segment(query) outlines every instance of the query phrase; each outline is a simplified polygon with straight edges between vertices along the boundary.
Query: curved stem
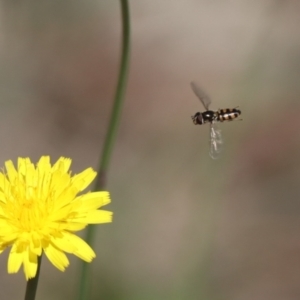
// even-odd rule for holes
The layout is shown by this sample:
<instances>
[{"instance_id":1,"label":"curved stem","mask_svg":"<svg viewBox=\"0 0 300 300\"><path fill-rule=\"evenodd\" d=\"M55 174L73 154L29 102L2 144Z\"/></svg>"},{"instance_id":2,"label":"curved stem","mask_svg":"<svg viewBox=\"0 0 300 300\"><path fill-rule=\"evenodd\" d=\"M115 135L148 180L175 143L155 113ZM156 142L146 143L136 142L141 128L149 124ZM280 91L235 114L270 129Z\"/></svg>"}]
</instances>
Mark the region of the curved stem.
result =
<instances>
[{"instance_id":1,"label":"curved stem","mask_svg":"<svg viewBox=\"0 0 300 300\"><path fill-rule=\"evenodd\" d=\"M112 112L103 148L97 177L96 178L95 186L94 190L96 191L105 189L106 185L107 173L116 137L121 115L126 87L129 67L130 49L130 25L129 2L128 0L120 0L122 19L122 50L120 67L118 80ZM87 263L83 263L80 280L80 285L79 300L84 300L88 299L91 280L90 282L91 265ZM86 236L86 242L92 246L94 242L95 232L95 226L91 225L87 227Z\"/></svg>"},{"instance_id":2,"label":"curved stem","mask_svg":"<svg viewBox=\"0 0 300 300\"><path fill-rule=\"evenodd\" d=\"M95 190L102 190L106 185L106 176L108 167L112 153L113 148L116 137L121 115L126 87L129 67L130 49L130 26L129 5L128 0L120 0L121 4L122 16L122 27L123 31L122 36L122 52L120 68L118 81L115 95L114 104L108 129L104 144L101 158L100 163L98 175L96 183Z\"/></svg>"}]
</instances>

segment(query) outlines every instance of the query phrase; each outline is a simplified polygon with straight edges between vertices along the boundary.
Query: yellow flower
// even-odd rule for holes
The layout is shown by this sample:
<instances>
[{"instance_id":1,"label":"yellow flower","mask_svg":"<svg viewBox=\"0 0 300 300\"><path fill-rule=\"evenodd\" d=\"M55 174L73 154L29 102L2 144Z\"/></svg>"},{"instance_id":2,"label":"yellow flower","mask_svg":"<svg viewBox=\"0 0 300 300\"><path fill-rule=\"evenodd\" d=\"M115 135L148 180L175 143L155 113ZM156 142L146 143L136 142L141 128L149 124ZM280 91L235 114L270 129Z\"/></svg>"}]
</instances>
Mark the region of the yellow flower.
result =
<instances>
[{"instance_id":1,"label":"yellow flower","mask_svg":"<svg viewBox=\"0 0 300 300\"><path fill-rule=\"evenodd\" d=\"M28 158L19 158L17 171L11 161L5 161L6 172L0 172L0 253L7 247L12 246L8 261L8 273L16 273L23 266L26 280L35 277L37 269L37 258L44 252L53 265L63 272L69 264L68 258L64 252L74 254L88 263L95 257L95 253L87 243L73 233L83 229L89 224L112 222L112 212L97 209L110 202L109 192L92 192L85 194L77 195L91 183L96 176L96 172L89 168L74 176L68 171L71 164L71 159L61 157L52 167L49 156L42 156L36 166Z\"/></svg>"}]
</instances>

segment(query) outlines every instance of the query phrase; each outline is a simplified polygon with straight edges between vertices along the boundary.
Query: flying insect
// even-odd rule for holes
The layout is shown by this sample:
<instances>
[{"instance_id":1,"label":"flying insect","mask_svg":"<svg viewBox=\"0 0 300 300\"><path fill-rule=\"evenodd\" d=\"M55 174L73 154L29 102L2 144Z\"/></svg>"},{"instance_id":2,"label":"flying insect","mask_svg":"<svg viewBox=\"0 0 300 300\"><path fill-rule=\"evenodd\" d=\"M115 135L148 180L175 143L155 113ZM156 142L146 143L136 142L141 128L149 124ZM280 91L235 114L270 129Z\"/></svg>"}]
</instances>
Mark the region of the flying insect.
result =
<instances>
[{"instance_id":1,"label":"flying insect","mask_svg":"<svg viewBox=\"0 0 300 300\"><path fill-rule=\"evenodd\" d=\"M198 112L191 117L195 125L202 125L208 123L210 124L210 148L209 153L212 159L216 159L218 158L222 149L222 144L223 144L221 132L217 125L218 122L231 121L238 118L241 114L240 110L236 108L232 108L220 109L216 111L213 111L209 109L211 102L210 98L206 94L195 82L191 82L192 89L203 105L206 111L202 112Z\"/></svg>"}]
</instances>

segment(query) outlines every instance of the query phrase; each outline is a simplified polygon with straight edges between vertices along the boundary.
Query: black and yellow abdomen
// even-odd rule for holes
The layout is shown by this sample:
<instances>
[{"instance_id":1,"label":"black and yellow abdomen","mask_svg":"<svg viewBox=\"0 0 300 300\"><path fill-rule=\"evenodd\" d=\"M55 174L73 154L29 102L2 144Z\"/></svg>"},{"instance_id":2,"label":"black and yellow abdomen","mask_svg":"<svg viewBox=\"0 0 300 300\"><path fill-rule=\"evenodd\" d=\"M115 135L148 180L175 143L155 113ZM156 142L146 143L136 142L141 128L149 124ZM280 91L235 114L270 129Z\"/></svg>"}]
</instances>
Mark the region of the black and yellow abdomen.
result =
<instances>
[{"instance_id":1,"label":"black and yellow abdomen","mask_svg":"<svg viewBox=\"0 0 300 300\"><path fill-rule=\"evenodd\" d=\"M217 116L217 120L221 122L226 121L231 121L235 119L241 115L241 111L235 108L231 109L227 108L225 109L220 109L216 112Z\"/></svg>"}]
</instances>

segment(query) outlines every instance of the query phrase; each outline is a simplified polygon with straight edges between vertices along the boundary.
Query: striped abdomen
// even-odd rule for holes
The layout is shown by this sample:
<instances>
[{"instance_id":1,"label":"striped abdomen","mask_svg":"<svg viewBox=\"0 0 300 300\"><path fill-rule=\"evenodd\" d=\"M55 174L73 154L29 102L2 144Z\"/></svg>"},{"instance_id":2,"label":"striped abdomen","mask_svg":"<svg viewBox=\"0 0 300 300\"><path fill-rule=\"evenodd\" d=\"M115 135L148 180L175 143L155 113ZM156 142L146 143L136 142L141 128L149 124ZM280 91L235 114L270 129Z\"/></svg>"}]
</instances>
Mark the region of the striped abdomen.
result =
<instances>
[{"instance_id":1,"label":"striped abdomen","mask_svg":"<svg viewBox=\"0 0 300 300\"><path fill-rule=\"evenodd\" d=\"M230 121L236 119L241 113L241 111L235 108L231 109L227 108L228 109L219 109L217 112L218 117L217 120L221 122L226 121Z\"/></svg>"}]
</instances>

